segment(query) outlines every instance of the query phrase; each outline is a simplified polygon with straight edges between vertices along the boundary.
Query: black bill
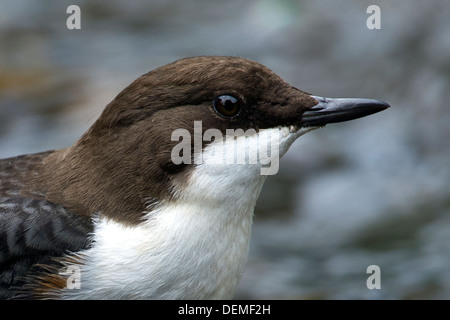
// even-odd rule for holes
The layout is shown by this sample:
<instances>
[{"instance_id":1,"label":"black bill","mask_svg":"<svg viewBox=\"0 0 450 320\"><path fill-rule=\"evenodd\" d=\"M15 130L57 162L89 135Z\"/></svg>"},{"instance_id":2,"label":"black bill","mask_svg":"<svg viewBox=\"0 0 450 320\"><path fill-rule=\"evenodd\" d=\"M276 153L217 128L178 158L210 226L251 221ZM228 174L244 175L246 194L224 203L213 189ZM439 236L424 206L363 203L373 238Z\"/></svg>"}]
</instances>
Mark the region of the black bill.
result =
<instances>
[{"instance_id":1,"label":"black bill","mask_svg":"<svg viewBox=\"0 0 450 320\"><path fill-rule=\"evenodd\" d=\"M370 115L386 109L391 105L379 100L356 98L330 98L311 96L312 98L316 99L319 103L310 109L304 112L302 118L302 127L308 127L323 126L323 125L351 120Z\"/></svg>"}]
</instances>

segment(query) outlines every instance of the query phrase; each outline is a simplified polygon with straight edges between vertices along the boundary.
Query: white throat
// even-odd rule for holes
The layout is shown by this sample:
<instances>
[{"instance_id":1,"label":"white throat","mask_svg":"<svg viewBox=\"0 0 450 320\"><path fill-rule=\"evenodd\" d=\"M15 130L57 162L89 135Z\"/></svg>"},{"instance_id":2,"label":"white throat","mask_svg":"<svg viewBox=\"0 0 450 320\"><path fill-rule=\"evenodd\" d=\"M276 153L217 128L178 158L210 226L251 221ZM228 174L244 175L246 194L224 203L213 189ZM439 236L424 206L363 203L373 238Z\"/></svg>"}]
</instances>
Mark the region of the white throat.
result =
<instances>
[{"instance_id":1,"label":"white throat","mask_svg":"<svg viewBox=\"0 0 450 320\"><path fill-rule=\"evenodd\" d=\"M63 290L63 297L70 298L103 299L222 299L231 298L240 280L247 259L254 207L266 177L260 174L259 165L235 165L220 167L212 156L204 156L203 162L194 168L187 183L174 186L176 200L168 203L161 203L156 210L149 212L142 223L137 226L127 227L111 220L101 219L97 221L93 238L94 246L83 253L86 257L81 268L81 289ZM291 133L287 127L282 129L266 129L282 133L280 156L285 153L288 148L301 133ZM217 148L212 142L207 148Z\"/></svg>"}]
</instances>

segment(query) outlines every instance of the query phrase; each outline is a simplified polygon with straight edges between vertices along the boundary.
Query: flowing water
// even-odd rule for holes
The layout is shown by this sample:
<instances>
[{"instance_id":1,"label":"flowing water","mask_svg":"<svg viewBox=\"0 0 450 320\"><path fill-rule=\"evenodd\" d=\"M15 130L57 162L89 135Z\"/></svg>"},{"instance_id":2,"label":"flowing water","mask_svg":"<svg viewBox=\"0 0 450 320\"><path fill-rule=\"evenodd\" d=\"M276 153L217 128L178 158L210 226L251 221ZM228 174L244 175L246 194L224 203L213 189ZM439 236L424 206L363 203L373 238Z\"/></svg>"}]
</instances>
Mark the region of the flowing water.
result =
<instances>
[{"instance_id":1,"label":"flowing water","mask_svg":"<svg viewBox=\"0 0 450 320\"><path fill-rule=\"evenodd\" d=\"M450 114L448 106L450 99L450 7L447 0L435 0L423 2L374 0L240 1L140 1L54 0L50 1L4 0L0 4L0 158L69 146L93 123L107 103L130 82L153 68L183 57L199 55L236 55L256 60L266 65L295 86L316 95L335 97L364 97L385 100L393 106L388 110L353 122L331 125L306 135L296 142L282 161L279 174L268 178L257 206L249 262L235 298L342 299L450 299ZM66 9L73 3L81 8L81 30L68 30ZM381 29L371 30L366 27L368 5L380 6ZM367 289L367 268L372 265L380 266L381 289Z\"/></svg>"}]
</instances>

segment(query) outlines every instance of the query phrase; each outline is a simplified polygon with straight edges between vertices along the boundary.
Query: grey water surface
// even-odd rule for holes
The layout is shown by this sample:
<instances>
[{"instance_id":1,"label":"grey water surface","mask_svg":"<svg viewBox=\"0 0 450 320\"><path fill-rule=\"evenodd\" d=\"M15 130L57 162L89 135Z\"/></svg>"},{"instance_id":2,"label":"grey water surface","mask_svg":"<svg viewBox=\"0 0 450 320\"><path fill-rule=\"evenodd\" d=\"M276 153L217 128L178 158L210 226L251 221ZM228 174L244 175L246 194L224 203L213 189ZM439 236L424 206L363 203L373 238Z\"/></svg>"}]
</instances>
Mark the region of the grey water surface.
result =
<instances>
[{"instance_id":1,"label":"grey water surface","mask_svg":"<svg viewBox=\"0 0 450 320\"><path fill-rule=\"evenodd\" d=\"M268 66L291 84L314 95L334 97L366 97L387 101L393 107L383 112L347 123L335 124L307 134L296 142L281 162L280 173L268 178L257 205L249 261L235 298L315 299L450 299L450 58L450 6L447 0L418 1L396 0L330 0L170 1L3 0L0 4L0 158L70 146L93 123L107 103L134 79L154 68L180 58L199 55L236 55L256 60ZM81 8L81 30L68 30L66 8L73 3ZM381 30L367 29L367 6L378 5L381 11ZM368 290L366 269L371 265L378 265L381 271L381 289Z\"/></svg>"}]
</instances>

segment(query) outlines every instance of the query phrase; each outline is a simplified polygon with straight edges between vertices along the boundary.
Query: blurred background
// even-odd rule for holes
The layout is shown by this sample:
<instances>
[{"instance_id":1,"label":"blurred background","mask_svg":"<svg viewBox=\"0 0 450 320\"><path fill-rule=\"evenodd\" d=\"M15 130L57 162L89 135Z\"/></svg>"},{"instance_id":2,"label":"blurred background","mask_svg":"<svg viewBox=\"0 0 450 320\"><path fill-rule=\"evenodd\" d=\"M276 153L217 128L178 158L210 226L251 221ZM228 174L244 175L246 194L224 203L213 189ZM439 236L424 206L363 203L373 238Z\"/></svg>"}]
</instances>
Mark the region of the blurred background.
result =
<instances>
[{"instance_id":1,"label":"blurred background","mask_svg":"<svg viewBox=\"0 0 450 320\"><path fill-rule=\"evenodd\" d=\"M449 299L450 294L450 6L447 0L416 1L400 0L314 0L186 1L12 0L1 0L0 5L0 158L71 146L96 119L105 106L128 84L151 69L184 57L199 55L234 55L249 58L265 64L294 86L316 95L332 97L362 97L380 99L391 104L392 108L375 115L347 123L335 124L308 134L297 141L282 161L279 174L268 178L257 206L249 261L235 298L269 299ZM381 30L369 30L366 25L368 6L374 4L381 8ZM377 264L381 270L381 290L368 290L366 268ZM81 10L81 30L67 30L68 5L78 5Z\"/></svg>"}]
</instances>

